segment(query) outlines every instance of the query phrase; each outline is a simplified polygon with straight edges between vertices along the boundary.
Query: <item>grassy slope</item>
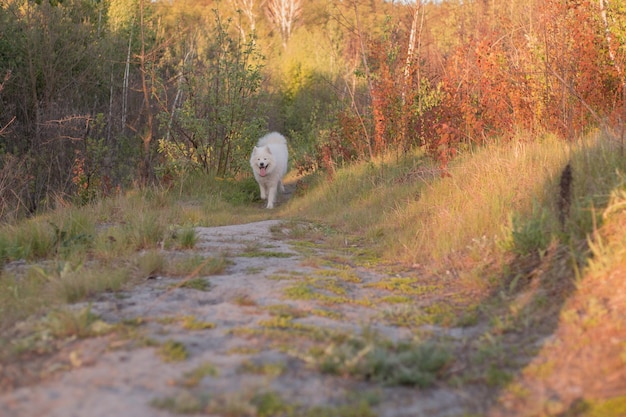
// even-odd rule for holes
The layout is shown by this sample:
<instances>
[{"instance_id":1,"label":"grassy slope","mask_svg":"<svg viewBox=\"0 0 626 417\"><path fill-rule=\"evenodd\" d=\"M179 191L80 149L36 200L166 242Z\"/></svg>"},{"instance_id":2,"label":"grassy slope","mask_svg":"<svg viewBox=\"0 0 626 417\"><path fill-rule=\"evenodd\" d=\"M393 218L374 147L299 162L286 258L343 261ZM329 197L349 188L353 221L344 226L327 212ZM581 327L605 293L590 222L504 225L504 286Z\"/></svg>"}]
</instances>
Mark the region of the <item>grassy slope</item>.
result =
<instances>
[{"instance_id":1,"label":"grassy slope","mask_svg":"<svg viewBox=\"0 0 626 417\"><path fill-rule=\"evenodd\" d=\"M543 141L517 142L467 153L453 163L445 176L419 155L399 160L392 158L338 170L331 182L324 177L302 180L296 197L273 211L259 210L261 204L251 201L256 192L254 181L207 183L207 179L191 178L179 188L130 193L82 208L66 208L5 228L0 235L0 256L7 267L0 278L0 330L10 329L14 322L65 303L86 298L100 291L120 288L147 273L136 252L166 246L184 246L181 230L198 225L215 225L246 222L275 217L313 221L324 225L329 243L367 258L370 265L408 269L441 281L450 287L451 303L475 309L487 326L484 336L459 353L466 369L448 379L451 384L485 383L495 389L498 400L492 408L493 415L512 415L513 411L527 410L520 415L618 415L626 394L626 352L624 291L626 206L625 185L626 160L620 145L601 137L569 145L548 138ZM574 171L571 208L564 228L558 223L557 200L561 170L569 160ZM0 338L0 358L5 354L13 329Z\"/></svg>"},{"instance_id":2,"label":"grassy slope","mask_svg":"<svg viewBox=\"0 0 626 417\"><path fill-rule=\"evenodd\" d=\"M339 172L333 182L323 181L304 197L290 203L286 213L332 225L340 230L335 244L361 245L383 255L384 262L407 264L452 286L450 304L458 303L459 297L471 297L462 305L477 306L488 326L483 339L472 341L465 353L467 370L458 377L461 384L482 383L497 389L491 415L559 415L626 416L626 304L623 296L626 285L626 228L626 159L621 145L604 137L595 137L569 145L548 138L541 142L517 142L466 154L449 167L449 176L442 177L418 157L402 161L365 164ZM570 210L564 225L559 223L558 202L561 172L569 161L573 172Z\"/></svg>"}]
</instances>

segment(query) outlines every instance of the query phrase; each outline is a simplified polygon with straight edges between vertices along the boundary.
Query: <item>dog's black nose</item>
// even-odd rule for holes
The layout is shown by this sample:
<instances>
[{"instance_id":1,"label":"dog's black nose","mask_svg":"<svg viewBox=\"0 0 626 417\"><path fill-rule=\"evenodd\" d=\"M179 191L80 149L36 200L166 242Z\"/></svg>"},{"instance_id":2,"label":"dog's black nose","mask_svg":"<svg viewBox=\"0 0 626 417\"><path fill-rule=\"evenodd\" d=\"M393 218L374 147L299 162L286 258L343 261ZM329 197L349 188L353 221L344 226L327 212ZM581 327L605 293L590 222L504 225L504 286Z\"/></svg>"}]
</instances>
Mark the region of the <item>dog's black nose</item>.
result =
<instances>
[{"instance_id":1,"label":"dog's black nose","mask_svg":"<svg viewBox=\"0 0 626 417\"><path fill-rule=\"evenodd\" d=\"M259 165L260 168L264 168L265 167L265 163L264 162L260 162Z\"/></svg>"}]
</instances>

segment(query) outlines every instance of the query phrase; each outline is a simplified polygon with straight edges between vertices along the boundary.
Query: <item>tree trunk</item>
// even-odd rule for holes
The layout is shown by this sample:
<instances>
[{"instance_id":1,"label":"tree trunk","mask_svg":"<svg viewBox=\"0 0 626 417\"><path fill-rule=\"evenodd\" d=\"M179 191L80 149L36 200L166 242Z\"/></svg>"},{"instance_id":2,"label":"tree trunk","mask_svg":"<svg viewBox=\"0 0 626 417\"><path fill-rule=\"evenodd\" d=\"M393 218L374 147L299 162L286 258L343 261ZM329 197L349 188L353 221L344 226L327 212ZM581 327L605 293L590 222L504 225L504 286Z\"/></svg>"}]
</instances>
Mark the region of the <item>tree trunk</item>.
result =
<instances>
[{"instance_id":1,"label":"tree trunk","mask_svg":"<svg viewBox=\"0 0 626 417\"><path fill-rule=\"evenodd\" d=\"M355 14L355 18L357 34L361 53L361 57L364 68L365 73L368 86L368 93L371 101L373 96L372 94L373 88L371 76L367 60L367 56L363 39L359 16L357 4L357 0L353 0L353 6ZM367 145L370 159L372 161L374 154L372 147L370 135L364 125L364 133L366 136Z\"/></svg>"},{"instance_id":2,"label":"tree trunk","mask_svg":"<svg viewBox=\"0 0 626 417\"><path fill-rule=\"evenodd\" d=\"M123 86L122 97L122 104L121 127L123 133L126 126L127 115L128 99L129 84L130 64L131 58L132 42L134 23L134 18L133 16L129 38L127 54L126 63L124 74Z\"/></svg>"},{"instance_id":3,"label":"tree trunk","mask_svg":"<svg viewBox=\"0 0 626 417\"><path fill-rule=\"evenodd\" d=\"M151 104L151 88L148 81L147 57L145 47L145 32L144 9L145 0L140 0L140 24L141 50L139 58L140 62L141 85L143 96L143 108L146 119L146 125L142 131L141 136L143 147L143 159L140 170L140 180L143 185L147 185L150 181L152 168L151 163L151 144L153 136L154 120L154 116Z\"/></svg>"}]
</instances>

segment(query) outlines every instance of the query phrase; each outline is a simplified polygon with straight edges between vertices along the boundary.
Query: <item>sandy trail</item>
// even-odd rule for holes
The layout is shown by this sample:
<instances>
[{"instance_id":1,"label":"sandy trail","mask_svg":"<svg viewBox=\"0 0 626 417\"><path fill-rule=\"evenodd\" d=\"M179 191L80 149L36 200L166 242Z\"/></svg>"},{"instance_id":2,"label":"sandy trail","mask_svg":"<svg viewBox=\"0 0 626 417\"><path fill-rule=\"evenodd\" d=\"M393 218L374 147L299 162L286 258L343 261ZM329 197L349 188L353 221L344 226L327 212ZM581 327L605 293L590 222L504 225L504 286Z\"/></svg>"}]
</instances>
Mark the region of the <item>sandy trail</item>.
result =
<instances>
[{"instance_id":1,"label":"sandy trail","mask_svg":"<svg viewBox=\"0 0 626 417\"><path fill-rule=\"evenodd\" d=\"M226 255L231 263L221 275L202 277L211 283L208 291L185 288L172 288L181 278L161 277L148 279L120 294L104 294L91 303L91 310L107 323L113 324L140 318L143 324L137 327L137 335L124 338L114 334L74 341L57 356L64 369L34 385L21 387L11 392L0 394L0 416L25 417L105 417L118 416L151 417L178 415L185 410L207 409L201 401L213 401L210 415L257 415L250 405L256 394L267 392L276 393L289 404L296 404L304 410L317 406L356 406L353 398L378 397L371 407L375 414L384 417L437 417L461 415L475 406L478 398L443 387L424 389L386 386L321 373L307 363L306 354L310 344L308 339L278 340L259 329L268 329L267 322L276 319L276 309L304 312L292 322L325 330L359 333L365 328L374 329L383 337L398 341L412 336L408 329L388 325L380 319L381 306L350 302L330 304L319 299L293 299L285 295L285 291L313 274L320 274L331 279L348 273L360 279L340 282L347 298L354 300L367 298L374 290L366 284L386 278L379 273L360 267L330 265L311 261L325 257L323 250L313 245L303 250L281 232L286 227L278 219L248 224L197 229L198 242L193 251L202 256ZM159 355L159 346L173 340L184 345L189 357L185 360L169 362ZM191 330L183 327L181 317L192 317L199 322L214 323L214 328ZM190 374L204 367L212 369L191 382ZM177 404L170 407L154 406L168 402Z\"/></svg>"}]
</instances>

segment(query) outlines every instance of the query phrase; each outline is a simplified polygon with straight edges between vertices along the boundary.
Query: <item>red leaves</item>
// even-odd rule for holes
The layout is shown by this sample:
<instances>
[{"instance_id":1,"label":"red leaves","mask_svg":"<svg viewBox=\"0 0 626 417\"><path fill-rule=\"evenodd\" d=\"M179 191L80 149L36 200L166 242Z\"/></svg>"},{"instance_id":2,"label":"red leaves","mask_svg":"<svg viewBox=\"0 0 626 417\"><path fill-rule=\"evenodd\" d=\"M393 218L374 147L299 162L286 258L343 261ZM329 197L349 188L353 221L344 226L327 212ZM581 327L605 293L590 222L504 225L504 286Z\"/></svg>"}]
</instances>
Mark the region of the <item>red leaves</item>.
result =
<instances>
[{"instance_id":1,"label":"red leaves","mask_svg":"<svg viewBox=\"0 0 626 417\"><path fill-rule=\"evenodd\" d=\"M464 143L486 143L495 139L510 138L522 130L531 133L555 133L565 138L570 138L622 109L621 83L609 58L603 28L596 2L585 0L566 2L559 0L539 1L532 14L513 16L501 9L495 8L473 20L459 33L457 46L441 55L441 65L432 65L427 61L437 54L416 56L409 75L404 73L409 35L397 27L369 45L368 61L372 77L370 121L373 153L378 154L392 150L405 151L415 146L424 146L430 154L444 165L455 156L456 150ZM359 155L366 154L347 131L358 131L349 119L343 118L340 122L343 137L350 141Z\"/></svg>"}]
</instances>

